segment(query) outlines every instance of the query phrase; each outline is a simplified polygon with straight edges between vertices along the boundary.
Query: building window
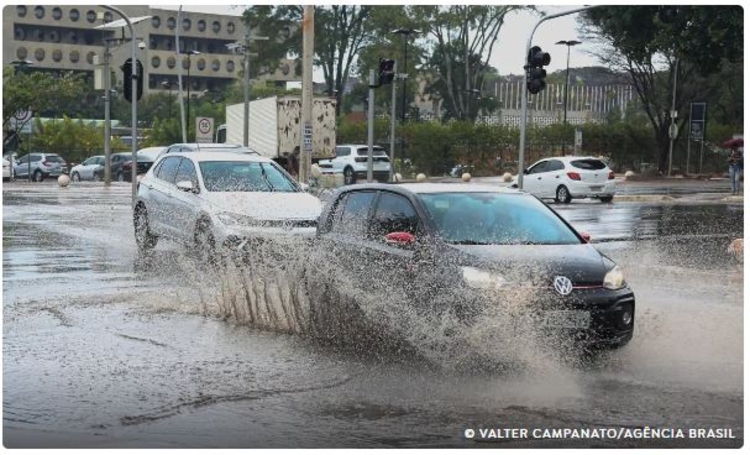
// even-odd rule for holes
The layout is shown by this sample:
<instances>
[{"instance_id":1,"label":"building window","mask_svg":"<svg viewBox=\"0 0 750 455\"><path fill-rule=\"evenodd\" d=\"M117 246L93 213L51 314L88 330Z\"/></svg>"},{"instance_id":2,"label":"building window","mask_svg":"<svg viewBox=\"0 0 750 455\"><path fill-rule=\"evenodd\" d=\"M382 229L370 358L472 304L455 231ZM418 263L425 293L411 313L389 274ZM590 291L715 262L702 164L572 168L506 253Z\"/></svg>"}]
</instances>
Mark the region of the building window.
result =
<instances>
[{"instance_id":1,"label":"building window","mask_svg":"<svg viewBox=\"0 0 750 455\"><path fill-rule=\"evenodd\" d=\"M112 12L106 11L104 14L104 21L108 23L113 21L113 16Z\"/></svg>"},{"instance_id":2,"label":"building window","mask_svg":"<svg viewBox=\"0 0 750 455\"><path fill-rule=\"evenodd\" d=\"M169 57L167 60L167 64L168 68L172 69L175 67L176 63L176 61L174 57Z\"/></svg>"},{"instance_id":3,"label":"building window","mask_svg":"<svg viewBox=\"0 0 750 455\"><path fill-rule=\"evenodd\" d=\"M215 48L213 43L209 42L206 47L207 52L210 53L214 53Z\"/></svg>"},{"instance_id":4,"label":"building window","mask_svg":"<svg viewBox=\"0 0 750 455\"><path fill-rule=\"evenodd\" d=\"M80 57L79 52L74 50L70 52L69 58L72 63L76 63L78 62Z\"/></svg>"},{"instance_id":5,"label":"building window","mask_svg":"<svg viewBox=\"0 0 750 455\"><path fill-rule=\"evenodd\" d=\"M43 42L44 40L44 33L43 31L39 29L35 29L33 33L36 41Z\"/></svg>"},{"instance_id":6,"label":"building window","mask_svg":"<svg viewBox=\"0 0 750 455\"><path fill-rule=\"evenodd\" d=\"M51 30L53 31L49 32L49 39L50 41L55 43L59 43L61 39L60 32L59 32L56 30Z\"/></svg>"},{"instance_id":7,"label":"building window","mask_svg":"<svg viewBox=\"0 0 750 455\"><path fill-rule=\"evenodd\" d=\"M28 55L28 51L27 50L25 47L19 47L16 52L17 58L20 60L24 60L26 59Z\"/></svg>"},{"instance_id":8,"label":"building window","mask_svg":"<svg viewBox=\"0 0 750 455\"><path fill-rule=\"evenodd\" d=\"M189 18L185 18L184 20L183 18L183 29L186 31L190 30L191 26L191 21Z\"/></svg>"},{"instance_id":9,"label":"building window","mask_svg":"<svg viewBox=\"0 0 750 455\"><path fill-rule=\"evenodd\" d=\"M197 90L200 89L201 84L200 83L200 79L198 78L192 78L192 80L190 82L191 85L193 90Z\"/></svg>"},{"instance_id":10,"label":"building window","mask_svg":"<svg viewBox=\"0 0 750 455\"><path fill-rule=\"evenodd\" d=\"M41 61L44 60L45 56L45 52L43 49L39 48L35 50L35 57L37 61Z\"/></svg>"},{"instance_id":11,"label":"building window","mask_svg":"<svg viewBox=\"0 0 750 455\"><path fill-rule=\"evenodd\" d=\"M95 51L94 53L93 51L88 53L86 59L89 64L93 64L94 63Z\"/></svg>"},{"instance_id":12,"label":"building window","mask_svg":"<svg viewBox=\"0 0 750 455\"><path fill-rule=\"evenodd\" d=\"M218 59L214 59L212 63L212 67L213 71L219 71L220 67L220 62Z\"/></svg>"},{"instance_id":13,"label":"building window","mask_svg":"<svg viewBox=\"0 0 750 455\"><path fill-rule=\"evenodd\" d=\"M93 45L93 44L95 40L94 33L92 30L88 30L84 32L83 39L85 44L88 45Z\"/></svg>"},{"instance_id":14,"label":"building window","mask_svg":"<svg viewBox=\"0 0 750 455\"><path fill-rule=\"evenodd\" d=\"M74 9L71 10L69 16L71 20L71 21L76 22L79 20L80 14L78 10L74 8Z\"/></svg>"},{"instance_id":15,"label":"building window","mask_svg":"<svg viewBox=\"0 0 750 455\"><path fill-rule=\"evenodd\" d=\"M96 13L92 10L88 10L87 13L87 21L90 23L94 23L96 20Z\"/></svg>"},{"instance_id":16,"label":"building window","mask_svg":"<svg viewBox=\"0 0 750 455\"><path fill-rule=\"evenodd\" d=\"M219 21L214 21L212 24L212 29L215 33L219 33L221 29L221 25Z\"/></svg>"},{"instance_id":17,"label":"building window","mask_svg":"<svg viewBox=\"0 0 750 455\"><path fill-rule=\"evenodd\" d=\"M150 49L154 50L158 48L158 41L157 39L152 37L151 39L150 37L149 43Z\"/></svg>"},{"instance_id":18,"label":"building window","mask_svg":"<svg viewBox=\"0 0 750 455\"><path fill-rule=\"evenodd\" d=\"M55 20L59 20L62 18L63 14L61 8L57 7L54 7L52 11L52 15Z\"/></svg>"},{"instance_id":19,"label":"building window","mask_svg":"<svg viewBox=\"0 0 750 455\"><path fill-rule=\"evenodd\" d=\"M19 41L23 41L26 37L26 33L24 29L20 27L16 26L14 30L14 32L15 40Z\"/></svg>"},{"instance_id":20,"label":"building window","mask_svg":"<svg viewBox=\"0 0 750 455\"><path fill-rule=\"evenodd\" d=\"M173 30L176 26L176 21L174 17L169 17L167 20L167 27L171 30Z\"/></svg>"},{"instance_id":21,"label":"building window","mask_svg":"<svg viewBox=\"0 0 750 455\"><path fill-rule=\"evenodd\" d=\"M157 68L160 66L161 61L159 57L158 56L154 56L151 60L152 67Z\"/></svg>"},{"instance_id":22,"label":"building window","mask_svg":"<svg viewBox=\"0 0 750 455\"><path fill-rule=\"evenodd\" d=\"M68 35L68 42L72 44L77 44L78 40L78 36L76 32L75 31L71 31Z\"/></svg>"},{"instance_id":23,"label":"building window","mask_svg":"<svg viewBox=\"0 0 750 455\"><path fill-rule=\"evenodd\" d=\"M18 6L17 7L17 15L22 18L26 16L27 12L27 10L26 6L20 5Z\"/></svg>"},{"instance_id":24,"label":"building window","mask_svg":"<svg viewBox=\"0 0 750 455\"><path fill-rule=\"evenodd\" d=\"M228 72L233 72L235 64L234 64L233 60L228 60L226 64L226 68Z\"/></svg>"},{"instance_id":25,"label":"building window","mask_svg":"<svg viewBox=\"0 0 750 455\"><path fill-rule=\"evenodd\" d=\"M151 20L153 29L154 28L159 28L161 24L161 21L159 16L153 16Z\"/></svg>"},{"instance_id":26,"label":"building window","mask_svg":"<svg viewBox=\"0 0 750 455\"><path fill-rule=\"evenodd\" d=\"M206 30L206 21L202 19L198 21L197 24L198 31L203 32Z\"/></svg>"},{"instance_id":27,"label":"building window","mask_svg":"<svg viewBox=\"0 0 750 455\"><path fill-rule=\"evenodd\" d=\"M40 6L38 6L34 8L34 13L36 18L39 19L43 19L45 15L45 11L44 7Z\"/></svg>"},{"instance_id":28,"label":"building window","mask_svg":"<svg viewBox=\"0 0 750 455\"><path fill-rule=\"evenodd\" d=\"M206 64L205 59L201 58L197 61L197 69L201 71L203 71L205 68Z\"/></svg>"},{"instance_id":29,"label":"building window","mask_svg":"<svg viewBox=\"0 0 750 455\"><path fill-rule=\"evenodd\" d=\"M234 22L228 22L227 26L227 30L229 34L233 34L235 31L235 26Z\"/></svg>"},{"instance_id":30,"label":"building window","mask_svg":"<svg viewBox=\"0 0 750 455\"><path fill-rule=\"evenodd\" d=\"M60 62L62 59L62 51L58 49L57 49L53 51L52 57L55 62Z\"/></svg>"}]
</instances>

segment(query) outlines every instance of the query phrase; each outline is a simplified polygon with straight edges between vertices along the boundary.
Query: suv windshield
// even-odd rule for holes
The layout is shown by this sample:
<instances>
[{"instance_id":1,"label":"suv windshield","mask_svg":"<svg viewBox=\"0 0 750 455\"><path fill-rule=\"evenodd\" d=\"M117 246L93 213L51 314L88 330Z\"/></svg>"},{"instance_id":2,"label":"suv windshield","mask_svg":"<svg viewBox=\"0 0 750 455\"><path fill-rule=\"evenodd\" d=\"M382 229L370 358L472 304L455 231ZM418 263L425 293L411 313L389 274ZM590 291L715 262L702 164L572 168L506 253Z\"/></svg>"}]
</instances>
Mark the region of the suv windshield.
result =
<instances>
[{"instance_id":1,"label":"suv windshield","mask_svg":"<svg viewBox=\"0 0 750 455\"><path fill-rule=\"evenodd\" d=\"M268 192L272 191L279 192L297 192L298 188L295 183L282 172L272 163L251 162L243 161L204 161L199 164L203 177L205 188L210 192L248 192L255 191Z\"/></svg>"},{"instance_id":2,"label":"suv windshield","mask_svg":"<svg viewBox=\"0 0 750 455\"><path fill-rule=\"evenodd\" d=\"M580 240L572 230L541 202L532 196L517 194L487 193L440 193L419 195L443 239L448 243L474 245L503 244L581 244Z\"/></svg>"}]
</instances>

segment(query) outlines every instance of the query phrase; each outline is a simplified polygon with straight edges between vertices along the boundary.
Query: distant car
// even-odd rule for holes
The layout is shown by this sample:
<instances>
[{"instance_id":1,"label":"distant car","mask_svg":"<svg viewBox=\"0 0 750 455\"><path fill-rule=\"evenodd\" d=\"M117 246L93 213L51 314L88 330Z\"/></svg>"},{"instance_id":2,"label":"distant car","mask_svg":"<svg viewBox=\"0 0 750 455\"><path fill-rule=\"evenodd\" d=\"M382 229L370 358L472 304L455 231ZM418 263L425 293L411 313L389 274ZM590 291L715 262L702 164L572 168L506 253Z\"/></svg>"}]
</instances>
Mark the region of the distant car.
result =
<instances>
[{"instance_id":1,"label":"distant car","mask_svg":"<svg viewBox=\"0 0 750 455\"><path fill-rule=\"evenodd\" d=\"M144 176L139 183L134 215L135 237L140 252L152 249L160 238L173 240L195 248L209 262L214 261L219 253L244 245L247 240L258 238L271 239L278 237L299 236L314 237L317 220L321 210L321 201L309 194L278 165L270 159L250 154L227 152L185 152L164 154Z\"/></svg>"},{"instance_id":2,"label":"distant car","mask_svg":"<svg viewBox=\"0 0 750 455\"><path fill-rule=\"evenodd\" d=\"M350 185L356 183L357 179L363 179L367 177L367 169L368 145L337 145L335 149L336 156L334 158L321 160L318 163L319 167L324 170L343 173L345 185ZM390 179L391 165L390 160L384 149L378 146L373 146L373 178L380 182L386 182Z\"/></svg>"},{"instance_id":3,"label":"distant car","mask_svg":"<svg viewBox=\"0 0 750 455\"><path fill-rule=\"evenodd\" d=\"M589 198L598 199L606 203L611 202L616 192L616 188L614 172L602 161L598 158L568 156L543 159L537 162L524 171L523 190L542 199L553 199L559 203L568 203L575 198ZM511 187L517 187L517 177L511 182Z\"/></svg>"},{"instance_id":4,"label":"distant car","mask_svg":"<svg viewBox=\"0 0 750 455\"><path fill-rule=\"evenodd\" d=\"M7 182L11 180L12 178L12 168L10 160L7 158L3 158L3 174L2 172L3 181Z\"/></svg>"},{"instance_id":5,"label":"distant car","mask_svg":"<svg viewBox=\"0 0 750 455\"><path fill-rule=\"evenodd\" d=\"M67 164L62 157L57 154L43 153L31 153L19 158L13 166L13 171L16 178L21 179L28 179L30 173L33 181L40 182L49 177L58 177L62 174L68 172Z\"/></svg>"},{"instance_id":6,"label":"distant car","mask_svg":"<svg viewBox=\"0 0 750 455\"><path fill-rule=\"evenodd\" d=\"M307 262L309 266L305 278L311 301L310 319L318 324L317 335L326 338L372 335L374 340L391 338L378 317L384 308L397 304L410 314L435 315L424 319L436 323L454 318L467 326L478 322L486 309L505 311L508 316L530 318L532 328L569 338L590 347L621 347L633 337L635 297L618 266L589 243L590 236L578 232L553 210L533 196L517 190L482 184L420 183L416 184L369 184L341 187L327 203L319 219L316 241ZM529 304L511 299L531 297ZM498 324L497 330L510 327Z\"/></svg>"},{"instance_id":7,"label":"distant car","mask_svg":"<svg viewBox=\"0 0 750 455\"><path fill-rule=\"evenodd\" d=\"M141 175L147 172L158 158L168 147L149 147L137 151L137 168L136 175ZM124 181L130 182L132 177L132 155L129 160L122 164L122 170Z\"/></svg>"},{"instance_id":8,"label":"distant car","mask_svg":"<svg viewBox=\"0 0 750 455\"><path fill-rule=\"evenodd\" d=\"M71 180L79 182L84 180L101 181L103 178L105 159L105 155L96 155L88 158L82 163L72 167L70 172Z\"/></svg>"},{"instance_id":9,"label":"distant car","mask_svg":"<svg viewBox=\"0 0 750 455\"><path fill-rule=\"evenodd\" d=\"M201 144L197 143L177 143L179 144L174 144L166 148L163 153L166 154L170 153L191 152L230 152L260 155L258 152L241 145L220 143L205 143Z\"/></svg>"}]
</instances>

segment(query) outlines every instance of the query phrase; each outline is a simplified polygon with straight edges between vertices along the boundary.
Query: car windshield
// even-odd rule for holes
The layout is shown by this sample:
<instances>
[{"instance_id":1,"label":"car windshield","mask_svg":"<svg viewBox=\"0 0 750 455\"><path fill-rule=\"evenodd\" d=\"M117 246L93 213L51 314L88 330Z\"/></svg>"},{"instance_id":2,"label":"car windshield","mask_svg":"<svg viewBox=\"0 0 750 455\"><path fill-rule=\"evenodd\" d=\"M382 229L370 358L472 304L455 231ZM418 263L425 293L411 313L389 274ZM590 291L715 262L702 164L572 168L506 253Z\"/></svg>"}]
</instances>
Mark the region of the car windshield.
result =
<instances>
[{"instance_id":1,"label":"car windshield","mask_svg":"<svg viewBox=\"0 0 750 455\"><path fill-rule=\"evenodd\" d=\"M576 234L543 203L532 196L521 194L512 194L471 192L420 194L420 198L426 207L430 217L435 224L441 236L446 242L455 244L478 245L501 244L507 245L528 244L552 244L557 245L582 243Z\"/></svg>"},{"instance_id":2,"label":"car windshield","mask_svg":"<svg viewBox=\"0 0 750 455\"><path fill-rule=\"evenodd\" d=\"M577 168L587 170L600 170L606 168L606 164L599 160L595 159L583 159L571 161L571 165Z\"/></svg>"},{"instance_id":3,"label":"car windshield","mask_svg":"<svg viewBox=\"0 0 750 455\"><path fill-rule=\"evenodd\" d=\"M297 192L298 188L296 184L272 163L266 162L232 161L204 161L199 164L202 173L205 187L210 192L251 192L255 191L266 192Z\"/></svg>"},{"instance_id":4,"label":"car windshield","mask_svg":"<svg viewBox=\"0 0 750 455\"><path fill-rule=\"evenodd\" d=\"M373 147L373 155L375 156L379 156L386 155L385 150L381 148L375 147ZM356 153L360 156L367 156L368 154L368 148L358 148Z\"/></svg>"}]
</instances>

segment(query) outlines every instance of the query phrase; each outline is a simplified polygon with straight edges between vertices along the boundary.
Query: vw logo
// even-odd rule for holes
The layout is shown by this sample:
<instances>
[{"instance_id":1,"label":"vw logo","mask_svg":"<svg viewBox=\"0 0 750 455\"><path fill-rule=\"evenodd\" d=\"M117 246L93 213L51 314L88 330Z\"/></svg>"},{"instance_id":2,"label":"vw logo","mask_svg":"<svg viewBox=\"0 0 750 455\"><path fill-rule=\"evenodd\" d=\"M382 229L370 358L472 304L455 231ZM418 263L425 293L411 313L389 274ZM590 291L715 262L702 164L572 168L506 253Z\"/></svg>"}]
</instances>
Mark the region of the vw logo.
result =
<instances>
[{"instance_id":1,"label":"vw logo","mask_svg":"<svg viewBox=\"0 0 750 455\"><path fill-rule=\"evenodd\" d=\"M565 296L571 293L573 288L572 283L567 277L561 276L557 276L554 280L554 287L557 292L561 295Z\"/></svg>"}]
</instances>

